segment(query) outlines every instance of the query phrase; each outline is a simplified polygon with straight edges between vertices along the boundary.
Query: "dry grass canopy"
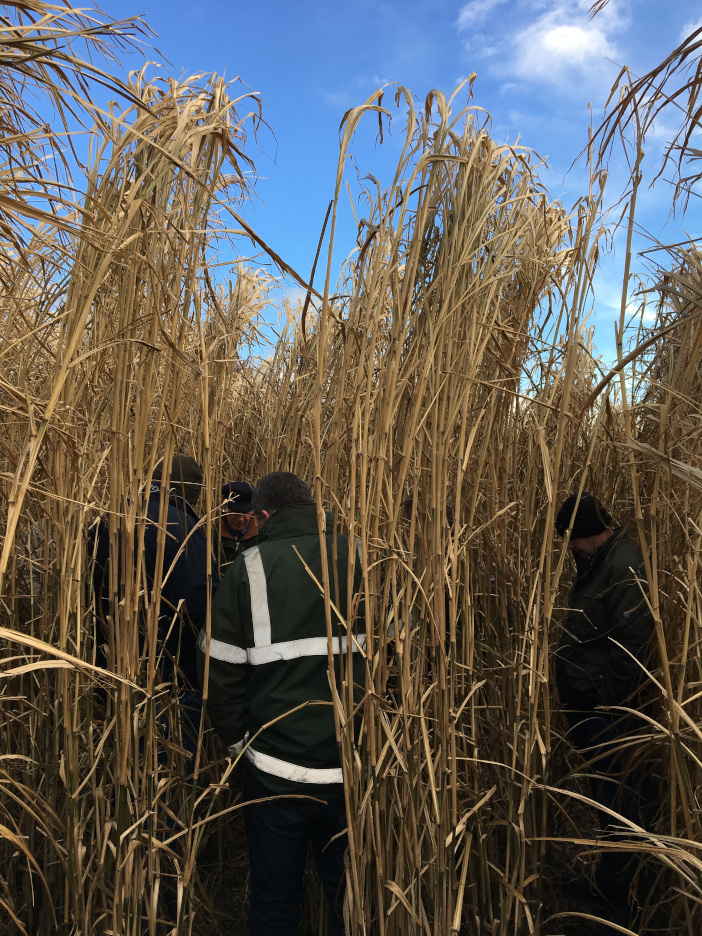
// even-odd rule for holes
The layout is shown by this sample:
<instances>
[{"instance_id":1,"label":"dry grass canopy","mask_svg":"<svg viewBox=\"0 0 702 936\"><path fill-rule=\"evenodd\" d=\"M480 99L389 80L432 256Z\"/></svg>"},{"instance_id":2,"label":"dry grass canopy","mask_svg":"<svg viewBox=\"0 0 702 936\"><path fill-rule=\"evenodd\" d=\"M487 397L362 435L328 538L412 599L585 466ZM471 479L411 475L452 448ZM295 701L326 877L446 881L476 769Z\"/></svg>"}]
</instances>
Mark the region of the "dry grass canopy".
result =
<instances>
[{"instance_id":1,"label":"dry grass canopy","mask_svg":"<svg viewBox=\"0 0 702 936\"><path fill-rule=\"evenodd\" d=\"M151 590L144 588L144 491L158 457L178 449L195 456L205 468L204 528L212 546L212 521L224 458L225 432L237 407L237 348L255 337L259 311L267 302L269 278L241 268L219 286L207 270L232 223L225 206L237 206L248 188L245 125L258 114L255 98L245 106L220 79L149 83L139 74L130 89L138 104L94 127L78 236L66 246L47 225L29 242L24 263L7 262L0 302L0 404L2 415L2 625L6 642L5 699L13 698L13 718L3 721L3 749L18 756L3 769L2 823L13 831L1 844L9 875L2 902L8 914L33 928L40 922L51 932L54 907L89 931L108 918L114 932L132 931L140 919L155 919L160 874L176 875L189 891L198 832L192 831L195 804L182 793L178 711L158 677L157 626L160 571ZM89 581L91 530L99 514L110 518L111 555L130 556L110 581L111 628L108 636L95 627ZM106 658L109 677L101 670L97 692L95 664ZM9 860L19 841L23 861Z\"/></svg>"},{"instance_id":2,"label":"dry grass canopy","mask_svg":"<svg viewBox=\"0 0 702 936\"><path fill-rule=\"evenodd\" d=\"M321 501L336 505L342 528L363 541L365 605L369 628L364 726L358 750L349 735L352 695L338 701L348 780L354 921L380 933L446 932L467 913L490 919L499 911L492 901L513 898L490 890L488 862L504 859L500 839L481 834L489 822L496 782L503 788L493 803L509 840L507 816L519 810L520 792L511 764L543 776L543 763L534 742L535 726L519 715L530 699L540 706L526 662L540 650L541 634L527 635L521 624L536 612L524 581L531 581L531 558L514 551L523 479L519 400L525 362L547 323L541 300L567 277L569 225L562 209L546 200L528 153L496 145L470 111L453 114L443 97L428 101L426 114L414 113L410 96L407 140L394 183L386 193L368 194L369 214L360 226L359 248L333 298L288 339L266 375L263 437L276 440L262 468L288 467L318 481ZM530 875L539 860L535 851L526 864L524 836L517 832L506 874ZM526 732L519 757L503 748L505 733ZM527 811L530 830L539 827L541 810ZM480 761L485 757L503 763L497 773ZM484 882L470 891L470 912L465 880ZM348 115L349 135L359 114Z\"/></svg>"}]
</instances>

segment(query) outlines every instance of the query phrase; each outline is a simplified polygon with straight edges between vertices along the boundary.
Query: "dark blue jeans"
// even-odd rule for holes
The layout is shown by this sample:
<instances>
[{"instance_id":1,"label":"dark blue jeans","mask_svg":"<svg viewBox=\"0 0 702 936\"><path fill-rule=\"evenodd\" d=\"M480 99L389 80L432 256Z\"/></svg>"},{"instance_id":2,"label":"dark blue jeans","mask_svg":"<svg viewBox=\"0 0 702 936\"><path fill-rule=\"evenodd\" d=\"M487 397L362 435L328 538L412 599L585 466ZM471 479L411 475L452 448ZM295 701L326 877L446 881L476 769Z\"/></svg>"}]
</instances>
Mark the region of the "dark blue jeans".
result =
<instances>
[{"instance_id":1,"label":"dark blue jeans","mask_svg":"<svg viewBox=\"0 0 702 936\"><path fill-rule=\"evenodd\" d=\"M182 690L166 696L159 704L159 726L164 740L172 742L183 749L182 770L177 770L185 781L192 781L202 713L202 695L199 691L189 690ZM169 753L164 744L159 744L158 761L161 770L168 765Z\"/></svg>"},{"instance_id":2,"label":"dark blue jeans","mask_svg":"<svg viewBox=\"0 0 702 936\"><path fill-rule=\"evenodd\" d=\"M184 779L191 780L194 774L195 762L202 712L202 693L194 691L181 692L179 699L180 715L181 743L187 753L184 759Z\"/></svg>"},{"instance_id":3,"label":"dark blue jeans","mask_svg":"<svg viewBox=\"0 0 702 936\"><path fill-rule=\"evenodd\" d=\"M587 767L593 800L645 828L647 810L651 796L644 765L631 766L632 749L618 746L635 732L637 724L631 716L595 711L571 711L566 712L570 727L569 738L587 761L592 763ZM615 910L613 922L629 925L632 909L629 902L630 890L640 856L633 852L612 850L601 853L595 876L595 884ZM616 819L603 811L600 815L604 832L603 843L629 838L629 833L620 830Z\"/></svg>"},{"instance_id":4,"label":"dark blue jeans","mask_svg":"<svg viewBox=\"0 0 702 936\"><path fill-rule=\"evenodd\" d=\"M251 936L297 936L300 920L308 846L312 849L313 858L329 905L330 930L333 936L344 936L343 901L345 886L344 856L347 845L345 808L343 802L327 804L312 800L280 797L244 807L244 819L249 851L251 875L251 894L249 924ZM245 801L275 796L246 769L243 792Z\"/></svg>"},{"instance_id":5,"label":"dark blue jeans","mask_svg":"<svg viewBox=\"0 0 702 936\"><path fill-rule=\"evenodd\" d=\"M173 743L182 748L183 752L174 763L175 770L180 774L183 783L175 787L167 802L168 807L160 810L157 834L163 841L181 828L180 822L172 813L179 814L183 808L185 800L192 795L196 752L202 713L202 694L196 691L174 692L168 698L161 713L160 726L165 741ZM162 860L161 868L160 913L162 918L174 924L177 916L177 877L170 863ZM160 743L158 749L159 768L164 771L169 761L169 753L164 744ZM187 839L182 837L171 846L177 855L183 857Z\"/></svg>"},{"instance_id":6,"label":"dark blue jeans","mask_svg":"<svg viewBox=\"0 0 702 936\"><path fill-rule=\"evenodd\" d=\"M645 777L641 769L631 769L632 749L619 747L624 740L634 734L637 726L632 717L600 711L578 711L568 710L567 715L570 728L569 739L581 752L586 761L592 762L588 770L593 799L600 804L639 824L646 811ZM603 811L600 816L605 827L616 821Z\"/></svg>"}]
</instances>

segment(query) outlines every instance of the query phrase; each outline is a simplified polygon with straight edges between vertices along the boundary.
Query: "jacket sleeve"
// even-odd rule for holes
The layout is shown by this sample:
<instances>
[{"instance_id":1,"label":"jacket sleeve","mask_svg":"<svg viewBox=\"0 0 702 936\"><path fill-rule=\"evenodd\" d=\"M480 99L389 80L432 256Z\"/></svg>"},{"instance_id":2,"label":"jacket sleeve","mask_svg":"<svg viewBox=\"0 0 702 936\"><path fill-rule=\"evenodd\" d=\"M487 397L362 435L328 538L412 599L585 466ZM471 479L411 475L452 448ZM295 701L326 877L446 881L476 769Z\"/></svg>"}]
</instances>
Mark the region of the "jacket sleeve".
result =
<instances>
[{"instance_id":1,"label":"jacket sleeve","mask_svg":"<svg viewBox=\"0 0 702 936\"><path fill-rule=\"evenodd\" d=\"M206 708L211 724L231 755L238 755L245 740L245 700L248 678L247 651L239 601L248 593L248 586L245 563L240 559L232 566L220 585L213 601L211 635L208 648L206 629L202 628L198 639L197 658L198 675L203 691L207 693ZM205 663L209 650L209 674L207 688L204 683Z\"/></svg>"},{"instance_id":2,"label":"jacket sleeve","mask_svg":"<svg viewBox=\"0 0 702 936\"><path fill-rule=\"evenodd\" d=\"M163 596L175 610L180 600L184 598L185 611L196 633L206 621L207 597L211 587L213 596L219 587L219 576L215 559L211 559L211 586L207 575L207 540L204 531L200 528L196 529L196 520L180 511L169 510L168 536L165 543L164 574L169 576L163 588Z\"/></svg>"},{"instance_id":3,"label":"jacket sleeve","mask_svg":"<svg viewBox=\"0 0 702 936\"><path fill-rule=\"evenodd\" d=\"M609 617L612 625L609 635L612 642L608 677L609 690L607 702L613 704L625 700L640 680L642 673L637 661L642 661L654 628L654 623L644 594L645 578L641 565L632 563L632 568L621 571L621 580L612 583L606 595Z\"/></svg>"}]
</instances>

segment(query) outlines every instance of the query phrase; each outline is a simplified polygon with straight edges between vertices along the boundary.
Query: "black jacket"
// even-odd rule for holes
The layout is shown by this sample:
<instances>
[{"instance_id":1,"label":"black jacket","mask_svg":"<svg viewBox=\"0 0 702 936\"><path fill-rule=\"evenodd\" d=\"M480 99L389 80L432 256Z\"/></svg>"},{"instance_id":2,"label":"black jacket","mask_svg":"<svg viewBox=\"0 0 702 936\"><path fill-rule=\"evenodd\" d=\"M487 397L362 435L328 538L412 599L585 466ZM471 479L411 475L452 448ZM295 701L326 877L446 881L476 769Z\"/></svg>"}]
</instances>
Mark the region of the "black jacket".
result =
<instances>
[{"instance_id":1,"label":"black jacket","mask_svg":"<svg viewBox=\"0 0 702 936\"><path fill-rule=\"evenodd\" d=\"M162 680L172 680L177 675L177 681L183 688L197 688L196 649L197 634L206 622L208 582L207 575L207 540L202 528L195 529L199 519L193 508L172 490L167 501L166 532L161 599L159 609L158 638L161 655L159 671ZM103 520L98 527L95 551L94 584L99 615L105 634L109 637L107 626L108 615L114 620L110 606L109 583L109 527ZM151 488L146 506L147 520L144 539L144 566L149 587L153 587L156 567L161 488L155 483ZM216 561L212 559L212 586L213 596L219 584ZM140 654L143 650L143 631L139 644ZM145 606L140 615L143 626L145 619Z\"/></svg>"},{"instance_id":2,"label":"black jacket","mask_svg":"<svg viewBox=\"0 0 702 936\"><path fill-rule=\"evenodd\" d=\"M557 656L557 681L561 703L568 708L591 709L598 705L621 705L636 689L641 680L642 672L636 660L643 660L654 625L643 591L646 583L641 554L620 527L596 552L576 576L570 594L570 609L564 625Z\"/></svg>"}]
</instances>

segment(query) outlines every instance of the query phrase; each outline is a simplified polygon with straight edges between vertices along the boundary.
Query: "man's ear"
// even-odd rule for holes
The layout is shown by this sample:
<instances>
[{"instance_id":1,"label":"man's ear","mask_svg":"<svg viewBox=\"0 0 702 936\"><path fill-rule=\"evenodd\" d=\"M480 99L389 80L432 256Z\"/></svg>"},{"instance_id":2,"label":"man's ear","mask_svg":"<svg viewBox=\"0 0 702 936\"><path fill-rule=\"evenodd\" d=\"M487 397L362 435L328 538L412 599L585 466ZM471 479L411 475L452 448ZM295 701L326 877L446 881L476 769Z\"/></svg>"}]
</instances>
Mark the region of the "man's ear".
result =
<instances>
[{"instance_id":1,"label":"man's ear","mask_svg":"<svg viewBox=\"0 0 702 936\"><path fill-rule=\"evenodd\" d=\"M272 515L273 511L270 511L265 509L261 511L261 516L266 520L268 520Z\"/></svg>"}]
</instances>

